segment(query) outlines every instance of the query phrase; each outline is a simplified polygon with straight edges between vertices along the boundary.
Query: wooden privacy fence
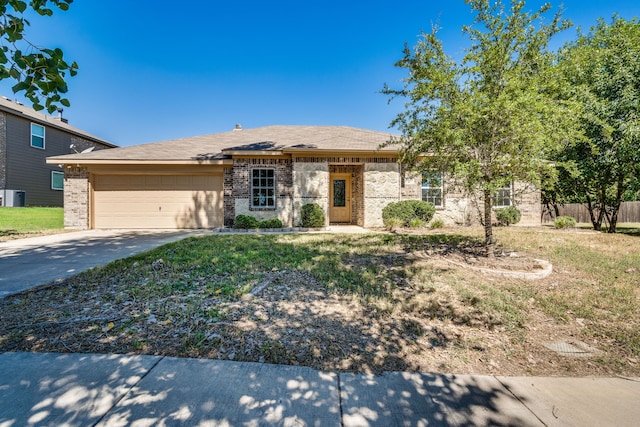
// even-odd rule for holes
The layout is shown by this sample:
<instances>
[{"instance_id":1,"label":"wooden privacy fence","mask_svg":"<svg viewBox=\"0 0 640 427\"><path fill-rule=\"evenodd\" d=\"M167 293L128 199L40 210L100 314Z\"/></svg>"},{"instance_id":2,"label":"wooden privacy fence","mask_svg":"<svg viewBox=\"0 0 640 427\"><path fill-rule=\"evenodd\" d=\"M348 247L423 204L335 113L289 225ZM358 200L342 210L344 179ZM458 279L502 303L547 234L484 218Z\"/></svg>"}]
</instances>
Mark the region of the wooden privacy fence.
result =
<instances>
[{"instance_id":1,"label":"wooden privacy fence","mask_svg":"<svg viewBox=\"0 0 640 427\"><path fill-rule=\"evenodd\" d=\"M562 216L572 216L577 222L586 223L590 223L591 221L586 204L567 204L559 206L559 214ZM618 215L618 223L636 223L640 222L640 201L633 202L622 202ZM552 222L555 218L554 213L545 211L543 213L542 222Z\"/></svg>"}]
</instances>

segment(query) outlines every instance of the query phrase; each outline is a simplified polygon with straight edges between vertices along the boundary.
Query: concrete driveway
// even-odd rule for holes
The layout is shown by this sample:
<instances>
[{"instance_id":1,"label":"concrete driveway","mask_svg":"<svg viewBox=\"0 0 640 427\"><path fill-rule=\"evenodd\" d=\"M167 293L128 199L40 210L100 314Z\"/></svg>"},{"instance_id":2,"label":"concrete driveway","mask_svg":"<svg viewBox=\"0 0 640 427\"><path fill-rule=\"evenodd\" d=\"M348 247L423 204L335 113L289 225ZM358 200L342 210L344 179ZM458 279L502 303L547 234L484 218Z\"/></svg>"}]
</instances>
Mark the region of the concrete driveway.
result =
<instances>
[{"instance_id":1,"label":"concrete driveway","mask_svg":"<svg viewBox=\"0 0 640 427\"><path fill-rule=\"evenodd\" d=\"M93 267L103 265L115 260L141 253L170 242L177 241L188 237L208 234L212 231L204 230L91 230L0 242L0 298L47 282L64 279Z\"/></svg>"}]
</instances>

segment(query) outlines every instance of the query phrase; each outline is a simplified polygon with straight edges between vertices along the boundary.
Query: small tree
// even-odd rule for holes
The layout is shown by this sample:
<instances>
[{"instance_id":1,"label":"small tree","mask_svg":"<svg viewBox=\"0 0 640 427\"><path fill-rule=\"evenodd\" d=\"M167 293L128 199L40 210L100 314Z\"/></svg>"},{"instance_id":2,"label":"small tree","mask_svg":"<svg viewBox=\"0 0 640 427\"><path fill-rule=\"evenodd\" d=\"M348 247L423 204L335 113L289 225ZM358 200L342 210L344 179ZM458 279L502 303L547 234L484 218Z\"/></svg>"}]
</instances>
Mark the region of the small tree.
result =
<instances>
[{"instance_id":1,"label":"small tree","mask_svg":"<svg viewBox=\"0 0 640 427\"><path fill-rule=\"evenodd\" d=\"M494 240L491 221L494 194L498 189L516 181L538 184L543 171L553 169L545 160L549 151L571 136L575 128L572 104L555 100L556 85L562 82L552 76L552 56L547 50L547 43L552 36L570 25L567 21L562 21L558 12L546 26L541 17L551 8L547 4L533 14L524 12L524 1L512 0L508 11L502 1L466 0L476 17L473 25L462 27L472 43L466 55L459 63L445 53L436 28L430 33L424 33L413 50L405 46L404 57L395 65L408 71L403 89L395 90L385 85L383 92L391 97L406 98L405 111L400 113L391 124L401 131L402 137L389 143L400 145L400 161L410 170L421 171L432 169L446 171L457 177L469 194L478 193L482 194L486 254L494 257Z\"/></svg>"},{"instance_id":2,"label":"small tree","mask_svg":"<svg viewBox=\"0 0 640 427\"><path fill-rule=\"evenodd\" d=\"M24 92L25 96L31 101L35 110L41 110L45 108L50 114L57 109L58 105L69 106L69 101L62 96L67 92L66 73L73 77L77 72L78 65L74 62L67 64L61 49L40 48L24 39L25 28L31 24L24 16L24 12L29 8L38 14L44 16L51 16L54 9L49 4L65 12L74 0L31 0L28 6L26 1L18 0L0 0L0 79L12 79L17 82L12 88L14 93ZM40 104L44 99L44 105Z\"/></svg>"},{"instance_id":3,"label":"small tree","mask_svg":"<svg viewBox=\"0 0 640 427\"><path fill-rule=\"evenodd\" d=\"M579 102L582 107L580 123L586 137L564 147L557 159L561 169L560 195L566 199L585 203L589 211L592 224L595 230L601 230L604 219L609 223L608 232L615 233L618 213L622 201L634 198L640 186L640 22L636 19L628 21L615 16L609 26L601 19L590 33L580 35L577 41L569 44L561 51L559 65L564 77L571 84L566 86L565 96Z\"/></svg>"}]
</instances>

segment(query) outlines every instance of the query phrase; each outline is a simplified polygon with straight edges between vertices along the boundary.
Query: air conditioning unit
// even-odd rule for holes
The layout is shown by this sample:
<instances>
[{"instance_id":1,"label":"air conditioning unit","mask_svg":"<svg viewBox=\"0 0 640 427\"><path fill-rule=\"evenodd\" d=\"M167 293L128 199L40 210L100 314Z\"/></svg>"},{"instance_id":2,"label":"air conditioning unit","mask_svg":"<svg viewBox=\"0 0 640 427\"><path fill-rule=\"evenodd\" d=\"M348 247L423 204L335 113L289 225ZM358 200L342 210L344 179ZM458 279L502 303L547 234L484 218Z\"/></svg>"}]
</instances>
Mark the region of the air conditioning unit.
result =
<instances>
[{"instance_id":1,"label":"air conditioning unit","mask_svg":"<svg viewBox=\"0 0 640 427\"><path fill-rule=\"evenodd\" d=\"M1 206L10 207L25 207L26 203L26 195L25 191L17 190L1 190L0 192Z\"/></svg>"}]
</instances>

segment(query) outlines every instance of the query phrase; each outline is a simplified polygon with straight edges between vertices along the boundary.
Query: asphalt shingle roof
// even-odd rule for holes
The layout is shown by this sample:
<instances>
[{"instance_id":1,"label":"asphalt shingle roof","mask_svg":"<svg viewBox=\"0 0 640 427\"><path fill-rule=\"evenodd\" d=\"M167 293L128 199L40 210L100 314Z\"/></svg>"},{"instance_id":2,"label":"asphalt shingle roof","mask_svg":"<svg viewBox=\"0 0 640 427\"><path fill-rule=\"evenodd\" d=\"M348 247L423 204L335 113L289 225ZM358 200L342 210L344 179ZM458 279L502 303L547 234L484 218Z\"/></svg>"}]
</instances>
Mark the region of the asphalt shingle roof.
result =
<instances>
[{"instance_id":1,"label":"asphalt shingle roof","mask_svg":"<svg viewBox=\"0 0 640 427\"><path fill-rule=\"evenodd\" d=\"M59 156L51 159L74 161L88 160L121 161L182 161L223 159L233 152L235 154L245 151L281 151L314 150L342 152L375 151L394 136L388 133L342 126L269 126L251 129L237 130L228 132L192 137L92 152L90 153ZM397 151L392 147L387 147L380 150L387 153Z\"/></svg>"},{"instance_id":2,"label":"asphalt shingle roof","mask_svg":"<svg viewBox=\"0 0 640 427\"><path fill-rule=\"evenodd\" d=\"M20 103L11 100L5 97L0 97L0 111L8 112L14 115L24 117L35 122L49 126L58 128L62 130L93 141L98 142L110 147L117 147L117 145L77 128L55 117L49 116L36 111L35 110Z\"/></svg>"}]
</instances>

